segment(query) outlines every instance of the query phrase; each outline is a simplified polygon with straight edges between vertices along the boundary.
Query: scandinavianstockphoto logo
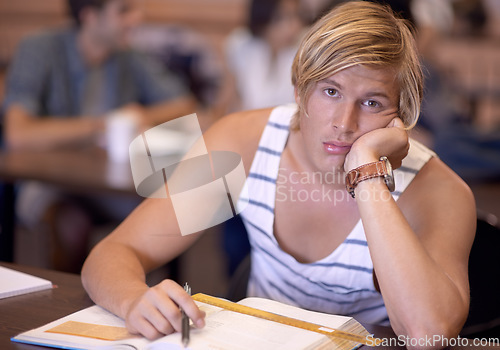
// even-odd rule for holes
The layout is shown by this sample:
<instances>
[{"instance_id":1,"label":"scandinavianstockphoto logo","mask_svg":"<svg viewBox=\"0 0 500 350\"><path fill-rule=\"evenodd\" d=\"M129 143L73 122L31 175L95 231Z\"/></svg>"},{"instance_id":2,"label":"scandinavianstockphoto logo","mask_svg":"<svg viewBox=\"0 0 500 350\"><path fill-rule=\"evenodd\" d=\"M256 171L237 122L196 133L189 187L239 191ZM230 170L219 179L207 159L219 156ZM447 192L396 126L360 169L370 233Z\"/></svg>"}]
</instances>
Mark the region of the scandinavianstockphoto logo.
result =
<instances>
[{"instance_id":1,"label":"scandinavianstockphoto logo","mask_svg":"<svg viewBox=\"0 0 500 350\"><path fill-rule=\"evenodd\" d=\"M129 149L130 162L134 184L137 192L140 196L152 198L170 198L173 206L182 237L211 227L229 219L241 212L245 207L247 202L239 197L248 198L245 185L246 177L241 156L235 152L219 151L208 153L196 114L192 114L166 122L151 129L136 137L131 143Z\"/></svg>"},{"instance_id":2,"label":"scandinavianstockphoto logo","mask_svg":"<svg viewBox=\"0 0 500 350\"><path fill-rule=\"evenodd\" d=\"M276 184L276 201L283 202L326 202L336 204L354 200L345 188L345 173L339 169L335 169L325 172L304 172L288 171L288 169L280 168ZM375 194L369 191L358 191L357 200L365 201L371 199L375 201L388 201L392 198L392 194L388 192L380 194ZM404 177L409 175L402 172L394 172L395 184L406 182Z\"/></svg>"}]
</instances>

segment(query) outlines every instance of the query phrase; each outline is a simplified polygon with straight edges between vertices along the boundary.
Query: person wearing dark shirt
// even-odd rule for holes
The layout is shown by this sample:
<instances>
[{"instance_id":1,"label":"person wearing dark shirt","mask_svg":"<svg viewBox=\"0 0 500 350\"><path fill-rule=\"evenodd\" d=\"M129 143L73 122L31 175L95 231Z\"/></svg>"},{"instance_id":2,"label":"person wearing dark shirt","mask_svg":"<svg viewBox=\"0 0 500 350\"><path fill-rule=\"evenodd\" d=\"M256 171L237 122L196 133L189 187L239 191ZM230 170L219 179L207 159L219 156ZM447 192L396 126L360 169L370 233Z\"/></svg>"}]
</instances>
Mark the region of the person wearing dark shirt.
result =
<instances>
[{"instance_id":1,"label":"person wearing dark shirt","mask_svg":"<svg viewBox=\"0 0 500 350\"><path fill-rule=\"evenodd\" d=\"M128 38L131 32L140 22L142 16L137 0L69 0L68 5L75 24L64 28L38 33L25 39L21 44L9 68L4 106L4 128L5 146L11 150L35 149L43 150L97 143L105 129L107 115L112 112L132 114L139 126L145 127L194 112L196 104L178 79L167 72L151 58L129 49ZM90 225L87 214L59 191L38 183L30 182L21 186L18 198L18 217L29 228L39 228L44 218L50 221L49 226L53 229L58 248L55 255L64 255L54 267L76 270L86 253L86 242ZM116 209L113 203L111 210Z\"/></svg>"}]
</instances>

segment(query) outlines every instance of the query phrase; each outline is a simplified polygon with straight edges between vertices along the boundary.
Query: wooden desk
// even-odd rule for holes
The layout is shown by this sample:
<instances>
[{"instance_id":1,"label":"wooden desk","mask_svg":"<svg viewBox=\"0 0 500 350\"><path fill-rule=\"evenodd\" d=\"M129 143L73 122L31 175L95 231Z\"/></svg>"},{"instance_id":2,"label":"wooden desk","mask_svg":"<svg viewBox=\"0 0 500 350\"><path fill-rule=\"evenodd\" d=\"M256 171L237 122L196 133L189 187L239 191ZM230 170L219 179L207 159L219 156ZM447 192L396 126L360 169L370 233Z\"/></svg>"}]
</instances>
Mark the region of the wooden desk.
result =
<instances>
[{"instance_id":1,"label":"wooden desk","mask_svg":"<svg viewBox=\"0 0 500 350\"><path fill-rule=\"evenodd\" d=\"M0 152L0 179L5 185L3 199L3 209L0 236L0 261L13 261L15 222L14 184L18 181L33 180L55 185L73 193L88 194L97 194L108 193L118 195L133 195L138 196L135 190L129 163L115 163L109 162L105 150L95 148L82 150L72 149L37 152L33 151L17 152Z\"/></svg>"},{"instance_id":2,"label":"wooden desk","mask_svg":"<svg viewBox=\"0 0 500 350\"><path fill-rule=\"evenodd\" d=\"M101 149L96 149L70 150L11 152L0 152L0 180L11 182L22 180L34 180L56 185L74 192L87 193L92 192L97 193L136 194L131 172L130 163L115 163L109 162L105 151Z\"/></svg>"},{"instance_id":3,"label":"wooden desk","mask_svg":"<svg viewBox=\"0 0 500 350\"><path fill-rule=\"evenodd\" d=\"M58 286L57 288L4 299L0 299L0 349L4 350L17 349L44 349L41 347L19 344L11 342L10 338L22 332L38 327L89 306L93 305L92 300L88 297L81 284L79 275L65 273L30 267L25 267L17 265L2 263L1 265L47 279L51 281Z\"/></svg>"},{"instance_id":4,"label":"wooden desk","mask_svg":"<svg viewBox=\"0 0 500 350\"><path fill-rule=\"evenodd\" d=\"M5 263L1 263L1 265L51 280L59 288L4 299L0 299L0 349L5 350L18 349L43 349L43 347L13 343L10 338L20 333L43 325L89 306L94 305L82 287L79 275L65 273ZM388 327L365 325L367 329L378 337L387 339L391 338L395 339L395 333ZM383 347L390 350L405 349L401 346ZM500 349L500 346L485 346L480 349ZM471 346L457 347L452 349L478 349ZM383 349L381 348L363 346L362 349Z\"/></svg>"}]
</instances>

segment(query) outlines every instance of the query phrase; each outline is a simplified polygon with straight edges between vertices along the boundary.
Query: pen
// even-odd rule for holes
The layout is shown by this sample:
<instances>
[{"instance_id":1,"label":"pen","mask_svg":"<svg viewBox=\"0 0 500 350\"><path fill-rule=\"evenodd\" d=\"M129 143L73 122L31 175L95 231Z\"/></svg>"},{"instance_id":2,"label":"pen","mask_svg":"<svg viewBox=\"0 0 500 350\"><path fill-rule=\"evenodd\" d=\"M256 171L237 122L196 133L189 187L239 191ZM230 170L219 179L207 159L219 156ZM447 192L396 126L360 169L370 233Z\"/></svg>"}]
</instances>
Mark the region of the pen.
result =
<instances>
[{"instance_id":1,"label":"pen","mask_svg":"<svg viewBox=\"0 0 500 350\"><path fill-rule=\"evenodd\" d=\"M186 314L182 308L181 307L182 319L182 342L184 347L185 347L189 344L190 336L189 318ZM191 288L188 284L187 281L184 286L184 289L188 295L191 295Z\"/></svg>"}]
</instances>

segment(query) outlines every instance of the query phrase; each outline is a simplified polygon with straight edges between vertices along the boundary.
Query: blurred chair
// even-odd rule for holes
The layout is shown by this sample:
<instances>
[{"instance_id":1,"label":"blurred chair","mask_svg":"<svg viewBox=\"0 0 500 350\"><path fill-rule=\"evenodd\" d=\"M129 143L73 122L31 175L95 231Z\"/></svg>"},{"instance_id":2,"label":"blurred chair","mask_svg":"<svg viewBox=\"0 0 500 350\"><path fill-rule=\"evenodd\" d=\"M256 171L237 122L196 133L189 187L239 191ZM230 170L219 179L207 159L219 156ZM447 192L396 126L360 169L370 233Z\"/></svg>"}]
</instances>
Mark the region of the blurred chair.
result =
<instances>
[{"instance_id":1,"label":"blurred chair","mask_svg":"<svg viewBox=\"0 0 500 350\"><path fill-rule=\"evenodd\" d=\"M13 220L14 216L13 204L15 201L15 189L13 184L0 181L0 261L5 261L10 262L14 260L14 254L13 250L14 242L13 240L14 224ZM0 150L3 150L3 117L0 104Z\"/></svg>"},{"instance_id":2,"label":"blurred chair","mask_svg":"<svg viewBox=\"0 0 500 350\"><path fill-rule=\"evenodd\" d=\"M247 296L247 291L248 281L250 276L251 266L251 258L249 253L240 263L233 274L230 280L226 298L234 302L238 302L239 301Z\"/></svg>"},{"instance_id":3,"label":"blurred chair","mask_svg":"<svg viewBox=\"0 0 500 350\"><path fill-rule=\"evenodd\" d=\"M500 338L500 299L498 295L500 288L500 280L498 276L500 269L500 260L499 256L500 248L500 227L498 227L498 221L495 216L479 214L477 222L476 236L471 251L469 261L469 271L470 293L471 298L470 307L468 318L460 335L469 338Z\"/></svg>"}]
</instances>

